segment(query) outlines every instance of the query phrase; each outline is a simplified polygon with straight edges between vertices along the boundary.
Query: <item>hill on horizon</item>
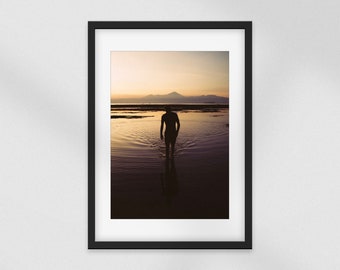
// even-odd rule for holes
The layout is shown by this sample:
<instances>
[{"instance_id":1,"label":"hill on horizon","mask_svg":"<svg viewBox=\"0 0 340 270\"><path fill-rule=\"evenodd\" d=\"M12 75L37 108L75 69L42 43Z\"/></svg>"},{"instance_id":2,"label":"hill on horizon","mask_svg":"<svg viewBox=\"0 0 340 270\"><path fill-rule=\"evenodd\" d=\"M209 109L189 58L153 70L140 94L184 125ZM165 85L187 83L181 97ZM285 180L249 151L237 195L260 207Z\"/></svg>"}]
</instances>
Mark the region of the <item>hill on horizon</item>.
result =
<instances>
[{"instance_id":1,"label":"hill on horizon","mask_svg":"<svg viewBox=\"0 0 340 270\"><path fill-rule=\"evenodd\" d=\"M189 96L184 96L175 91L168 94L162 95L152 95L152 94L139 98L127 98L111 99L112 104L113 103L201 103L228 104L230 99L225 97L214 95Z\"/></svg>"}]
</instances>

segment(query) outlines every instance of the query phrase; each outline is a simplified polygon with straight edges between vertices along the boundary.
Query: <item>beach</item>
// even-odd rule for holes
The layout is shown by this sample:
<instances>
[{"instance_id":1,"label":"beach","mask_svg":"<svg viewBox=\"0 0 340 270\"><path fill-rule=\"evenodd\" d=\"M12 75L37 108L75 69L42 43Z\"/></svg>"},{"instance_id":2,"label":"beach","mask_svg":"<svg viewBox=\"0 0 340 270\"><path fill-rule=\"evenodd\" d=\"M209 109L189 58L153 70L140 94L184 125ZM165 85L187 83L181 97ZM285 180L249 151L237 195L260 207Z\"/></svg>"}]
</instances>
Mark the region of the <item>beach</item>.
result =
<instances>
[{"instance_id":1,"label":"beach","mask_svg":"<svg viewBox=\"0 0 340 270\"><path fill-rule=\"evenodd\" d=\"M177 218L186 219L224 219L229 218L229 110L227 105L200 104L172 105L173 111L177 113L181 124L180 130L177 139L174 157L169 159L165 158L165 143L160 138L160 130L161 116L165 113L163 105L111 105L111 219L152 219L156 218L169 219Z\"/></svg>"}]
</instances>

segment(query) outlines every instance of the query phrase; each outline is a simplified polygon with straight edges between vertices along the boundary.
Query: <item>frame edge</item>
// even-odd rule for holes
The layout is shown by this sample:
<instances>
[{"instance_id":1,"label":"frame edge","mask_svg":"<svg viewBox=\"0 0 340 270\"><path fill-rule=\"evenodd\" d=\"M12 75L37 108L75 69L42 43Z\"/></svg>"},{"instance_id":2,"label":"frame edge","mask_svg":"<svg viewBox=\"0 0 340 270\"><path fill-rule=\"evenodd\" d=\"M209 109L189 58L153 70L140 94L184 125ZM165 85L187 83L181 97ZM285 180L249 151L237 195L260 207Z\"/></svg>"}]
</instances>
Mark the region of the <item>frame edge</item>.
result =
<instances>
[{"instance_id":1,"label":"frame edge","mask_svg":"<svg viewBox=\"0 0 340 270\"><path fill-rule=\"evenodd\" d=\"M109 21L88 21L88 249L252 249L252 21L191 21L117 21L113 22ZM98 29L245 29L245 89L246 93L245 98L245 189L245 242L240 242L228 241L224 242L196 241L189 242L185 241L167 241L145 242L129 241L123 242L119 241L115 242L109 242L95 241L95 30Z\"/></svg>"}]
</instances>

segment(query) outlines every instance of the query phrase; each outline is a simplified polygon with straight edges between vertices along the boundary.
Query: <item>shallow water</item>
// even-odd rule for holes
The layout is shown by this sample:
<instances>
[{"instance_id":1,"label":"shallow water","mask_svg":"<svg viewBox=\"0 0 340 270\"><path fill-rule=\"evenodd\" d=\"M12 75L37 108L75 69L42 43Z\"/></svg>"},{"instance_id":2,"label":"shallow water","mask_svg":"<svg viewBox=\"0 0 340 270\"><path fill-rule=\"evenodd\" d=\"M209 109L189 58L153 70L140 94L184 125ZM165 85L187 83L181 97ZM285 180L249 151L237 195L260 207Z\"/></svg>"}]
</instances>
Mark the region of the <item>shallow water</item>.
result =
<instances>
[{"instance_id":1,"label":"shallow water","mask_svg":"<svg viewBox=\"0 0 340 270\"><path fill-rule=\"evenodd\" d=\"M160 120L164 111L151 111L134 109L126 110L118 109L112 109L111 130L111 218L229 218L229 203L228 180L229 170L228 166L229 160L228 156L229 150L229 109L219 109L218 111L204 112L200 110L184 110L177 112L181 125L173 159L169 160L165 159L165 143L160 138Z\"/></svg>"}]
</instances>

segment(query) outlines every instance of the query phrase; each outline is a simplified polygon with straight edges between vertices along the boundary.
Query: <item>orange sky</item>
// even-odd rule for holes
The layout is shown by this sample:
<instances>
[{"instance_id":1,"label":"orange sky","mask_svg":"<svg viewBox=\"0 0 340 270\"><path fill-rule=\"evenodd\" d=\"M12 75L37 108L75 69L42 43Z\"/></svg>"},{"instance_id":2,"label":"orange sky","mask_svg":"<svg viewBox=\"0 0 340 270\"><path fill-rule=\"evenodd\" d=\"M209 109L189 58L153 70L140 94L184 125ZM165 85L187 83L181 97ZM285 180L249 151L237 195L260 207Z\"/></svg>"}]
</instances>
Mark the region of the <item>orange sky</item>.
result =
<instances>
[{"instance_id":1,"label":"orange sky","mask_svg":"<svg viewBox=\"0 0 340 270\"><path fill-rule=\"evenodd\" d=\"M185 96L202 95L213 94L226 97L229 97L229 53L225 51L224 52L206 51L202 52L198 51L176 51L167 52L155 51L133 52L121 52L113 51L111 54L111 97L115 98L134 97L145 96L150 94L161 95L175 91Z\"/></svg>"}]
</instances>

